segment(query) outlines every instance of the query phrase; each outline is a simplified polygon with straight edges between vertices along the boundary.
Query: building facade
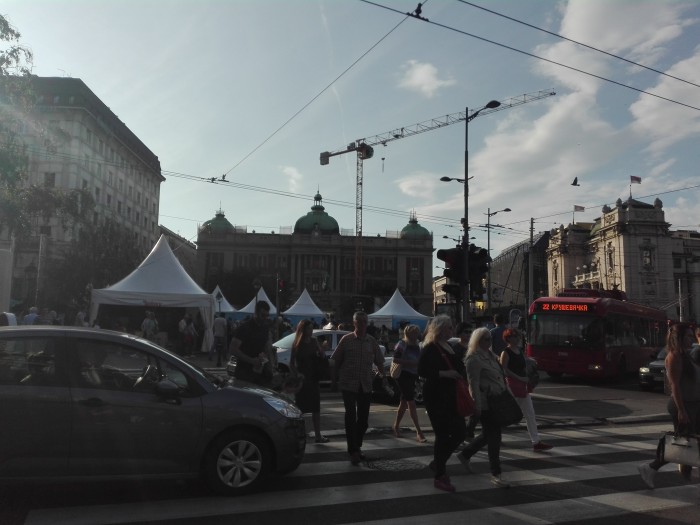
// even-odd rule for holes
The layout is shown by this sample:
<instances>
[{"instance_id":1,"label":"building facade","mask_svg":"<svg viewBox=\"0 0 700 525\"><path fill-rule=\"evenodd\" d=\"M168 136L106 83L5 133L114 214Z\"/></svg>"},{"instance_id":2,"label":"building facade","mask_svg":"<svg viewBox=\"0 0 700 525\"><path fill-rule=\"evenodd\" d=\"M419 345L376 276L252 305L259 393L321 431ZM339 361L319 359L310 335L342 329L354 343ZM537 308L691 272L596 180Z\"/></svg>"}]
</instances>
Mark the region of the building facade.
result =
<instances>
[{"instance_id":1,"label":"building facade","mask_svg":"<svg viewBox=\"0 0 700 525\"><path fill-rule=\"evenodd\" d=\"M32 109L21 112L17 107L11 121L3 123L4 127L16 134L24 145L28 160L28 176L25 184L64 190L86 190L94 197L95 205L92 221L97 227L110 220L133 236L134 243L146 253L158 239L160 185L164 180L158 158L80 79L66 78L31 77L31 86L34 103ZM53 257L60 257L61 247L79 235L76 227L68 227L56 215L37 219L32 237L12 240L6 231L0 231L0 248L12 249L11 293L12 303L25 302L34 303L46 285L44 268Z\"/></svg>"},{"instance_id":2,"label":"building facade","mask_svg":"<svg viewBox=\"0 0 700 525\"><path fill-rule=\"evenodd\" d=\"M400 232L387 232L386 236L362 237L359 252L357 248L358 239L350 232L340 230L337 221L325 211L321 195L317 194L310 212L298 219L293 228L281 228L279 233L260 233L230 224L222 211L200 227L197 240L198 281L209 292L219 285L227 298L237 307L245 306L255 295L256 283L264 288L271 300L278 302L281 312L292 305L305 288L320 309L339 318L348 320L354 310L361 307L370 313L385 303L398 288L412 307L424 314L433 315L432 279L432 233L419 225L414 215ZM356 287L356 262L358 253L361 261L360 286Z\"/></svg>"},{"instance_id":3,"label":"building facade","mask_svg":"<svg viewBox=\"0 0 700 525\"><path fill-rule=\"evenodd\" d=\"M625 293L628 300L664 310L670 320L698 320L700 316L700 233L693 231L670 231L670 224L666 222L662 202L657 198L653 205L630 199L626 201L618 200L614 207L604 206L600 217L591 223L576 223L553 230L547 254L548 262L549 295L555 295L565 288L585 288L620 291Z\"/></svg>"}]
</instances>

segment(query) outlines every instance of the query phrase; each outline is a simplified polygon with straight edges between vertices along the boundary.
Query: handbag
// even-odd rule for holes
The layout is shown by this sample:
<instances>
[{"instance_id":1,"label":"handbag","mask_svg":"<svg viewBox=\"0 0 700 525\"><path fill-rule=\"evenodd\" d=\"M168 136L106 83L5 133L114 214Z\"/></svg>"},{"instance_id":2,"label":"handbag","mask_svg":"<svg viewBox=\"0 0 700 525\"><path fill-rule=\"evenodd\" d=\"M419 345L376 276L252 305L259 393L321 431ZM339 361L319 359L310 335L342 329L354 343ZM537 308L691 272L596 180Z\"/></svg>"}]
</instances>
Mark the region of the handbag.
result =
<instances>
[{"instance_id":1,"label":"handbag","mask_svg":"<svg viewBox=\"0 0 700 525\"><path fill-rule=\"evenodd\" d=\"M680 435L672 432L668 432L662 435L661 459L665 462L700 467L700 436L691 434L685 435Z\"/></svg>"},{"instance_id":2,"label":"handbag","mask_svg":"<svg viewBox=\"0 0 700 525\"><path fill-rule=\"evenodd\" d=\"M523 413L514 397L508 389L497 394L487 395L489 411L489 417L496 423L502 427L506 427L520 422L523 417Z\"/></svg>"},{"instance_id":3,"label":"handbag","mask_svg":"<svg viewBox=\"0 0 700 525\"><path fill-rule=\"evenodd\" d=\"M468 382L462 378L456 379L456 412L462 417L467 417L473 415L475 411L475 404L470 392ZM450 369L455 370L451 362L444 352L440 350L442 356Z\"/></svg>"},{"instance_id":4,"label":"handbag","mask_svg":"<svg viewBox=\"0 0 700 525\"><path fill-rule=\"evenodd\" d=\"M396 379L398 379L401 374L402 368L401 364L398 363L394 361L391 362L389 374L391 378Z\"/></svg>"},{"instance_id":5,"label":"handbag","mask_svg":"<svg viewBox=\"0 0 700 525\"><path fill-rule=\"evenodd\" d=\"M528 378L528 382L527 387L528 392L532 392L536 387L539 383L540 377L536 361L531 358L526 358L526 374Z\"/></svg>"},{"instance_id":6,"label":"handbag","mask_svg":"<svg viewBox=\"0 0 700 525\"><path fill-rule=\"evenodd\" d=\"M513 377L507 376L506 381L514 397L523 398L527 396L528 390L528 384Z\"/></svg>"}]
</instances>

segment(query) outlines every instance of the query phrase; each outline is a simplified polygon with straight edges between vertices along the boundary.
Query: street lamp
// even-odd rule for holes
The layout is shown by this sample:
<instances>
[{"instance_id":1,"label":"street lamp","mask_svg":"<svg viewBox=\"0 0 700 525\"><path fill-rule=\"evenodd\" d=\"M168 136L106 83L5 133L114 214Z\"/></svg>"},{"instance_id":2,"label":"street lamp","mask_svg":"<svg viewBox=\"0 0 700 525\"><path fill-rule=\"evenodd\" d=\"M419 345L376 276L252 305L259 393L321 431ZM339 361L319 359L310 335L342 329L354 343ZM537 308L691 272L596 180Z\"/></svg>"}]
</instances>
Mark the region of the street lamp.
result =
<instances>
[{"instance_id":1,"label":"street lamp","mask_svg":"<svg viewBox=\"0 0 700 525\"><path fill-rule=\"evenodd\" d=\"M223 298L221 291L217 291L216 297L215 297L218 303L218 312L220 315L221 311L221 302Z\"/></svg>"},{"instance_id":2,"label":"street lamp","mask_svg":"<svg viewBox=\"0 0 700 525\"><path fill-rule=\"evenodd\" d=\"M492 212L491 212L489 207L487 210L487 251L490 259L490 218L500 212L511 212L511 208L506 208ZM491 303L492 293L491 286L492 288L491 277L491 260L488 264L487 281L487 312L490 317L491 313Z\"/></svg>"},{"instance_id":3,"label":"street lamp","mask_svg":"<svg viewBox=\"0 0 700 525\"><path fill-rule=\"evenodd\" d=\"M464 171L464 179L445 177L441 177L440 181L455 181L463 183L464 195L463 239L462 246L464 253L464 273L462 281L462 319L465 323L469 321L469 307L470 301L469 278L469 238L468 215L468 181L470 178L468 174L468 139L469 123L475 118L485 109L493 109L498 107L502 104L496 100L490 100L486 105L469 115L468 106L465 110L465 148Z\"/></svg>"}]
</instances>

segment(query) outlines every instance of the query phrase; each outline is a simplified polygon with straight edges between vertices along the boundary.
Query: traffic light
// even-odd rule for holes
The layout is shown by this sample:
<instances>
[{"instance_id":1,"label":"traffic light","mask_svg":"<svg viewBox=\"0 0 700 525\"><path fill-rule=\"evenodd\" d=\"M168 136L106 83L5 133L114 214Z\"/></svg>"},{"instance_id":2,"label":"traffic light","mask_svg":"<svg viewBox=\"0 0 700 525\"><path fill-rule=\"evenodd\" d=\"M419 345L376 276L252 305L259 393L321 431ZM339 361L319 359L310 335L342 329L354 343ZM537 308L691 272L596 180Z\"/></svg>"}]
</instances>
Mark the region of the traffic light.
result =
<instances>
[{"instance_id":1,"label":"traffic light","mask_svg":"<svg viewBox=\"0 0 700 525\"><path fill-rule=\"evenodd\" d=\"M443 284L441 287L442 291L451 296L457 301L461 300L461 289L459 285L455 284Z\"/></svg>"},{"instance_id":2,"label":"traffic light","mask_svg":"<svg viewBox=\"0 0 700 525\"><path fill-rule=\"evenodd\" d=\"M445 263L445 268L443 275L452 281L459 283L464 283L464 254L462 248L452 248L450 249L442 249L437 251L437 257Z\"/></svg>"},{"instance_id":3,"label":"traffic light","mask_svg":"<svg viewBox=\"0 0 700 525\"><path fill-rule=\"evenodd\" d=\"M280 292L284 292L286 283L285 283L284 279L279 278L277 281L278 283L278 291Z\"/></svg>"},{"instance_id":4,"label":"traffic light","mask_svg":"<svg viewBox=\"0 0 700 525\"><path fill-rule=\"evenodd\" d=\"M470 289L472 297L483 297L486 291L483 282L484 277L488 273L489 265L491 259L486 249L470 244L469 263L469 279Z\"/></svg>"}]
</instances>

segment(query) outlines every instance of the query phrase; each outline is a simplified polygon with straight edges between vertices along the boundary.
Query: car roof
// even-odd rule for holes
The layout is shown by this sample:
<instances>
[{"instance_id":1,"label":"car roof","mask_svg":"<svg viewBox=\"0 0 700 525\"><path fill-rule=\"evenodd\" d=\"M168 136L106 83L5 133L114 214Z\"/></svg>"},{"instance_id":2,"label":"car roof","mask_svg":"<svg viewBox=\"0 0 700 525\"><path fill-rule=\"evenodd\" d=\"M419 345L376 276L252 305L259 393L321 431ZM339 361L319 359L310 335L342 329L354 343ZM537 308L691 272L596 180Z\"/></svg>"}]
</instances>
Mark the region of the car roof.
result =
<instances>
[{"instance_id":1,"label":"car roof","mask_svg":"<svg viewBox=\"0 0 700 525\"><path fill-rule=\"evenodd\" d=\"M275 347L284 349L291 348L296 334L294 332L287 335L272 344ZM317 337L323 335L330 335L337 334L339 337L351 332L346 330L320 329L313 329L313 337Z\"/></svg>"}]
</instances>

